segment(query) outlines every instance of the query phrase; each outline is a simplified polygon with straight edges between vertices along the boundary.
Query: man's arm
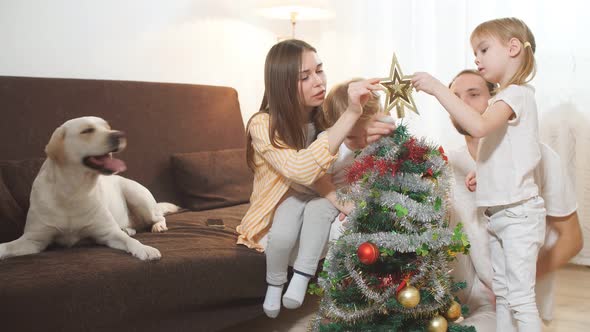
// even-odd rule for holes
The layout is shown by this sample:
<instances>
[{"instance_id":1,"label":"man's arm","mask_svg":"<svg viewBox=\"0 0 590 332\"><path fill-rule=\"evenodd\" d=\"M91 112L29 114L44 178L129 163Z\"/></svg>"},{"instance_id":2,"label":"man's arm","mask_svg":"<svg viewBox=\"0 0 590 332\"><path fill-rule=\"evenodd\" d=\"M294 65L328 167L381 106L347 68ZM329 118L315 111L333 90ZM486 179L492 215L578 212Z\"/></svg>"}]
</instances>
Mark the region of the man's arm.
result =
<instances>
[{"instance_id":1,"label":"man's arm","mask_svg":"<svg viewBox=\"0 0 590 332\"><path fill-rule=\"evenodd\" d=\"M547 274L556 270L565 264L578 253L579 253L583 246L583 240L582 233L578 218L577 212L564 217L559 217L547 216L548 225L557 232L558 237L555 243L547 250L543 250L539 253L539 257L537 263L537 278L540 278Z\"/></svg>"}]
</instances>

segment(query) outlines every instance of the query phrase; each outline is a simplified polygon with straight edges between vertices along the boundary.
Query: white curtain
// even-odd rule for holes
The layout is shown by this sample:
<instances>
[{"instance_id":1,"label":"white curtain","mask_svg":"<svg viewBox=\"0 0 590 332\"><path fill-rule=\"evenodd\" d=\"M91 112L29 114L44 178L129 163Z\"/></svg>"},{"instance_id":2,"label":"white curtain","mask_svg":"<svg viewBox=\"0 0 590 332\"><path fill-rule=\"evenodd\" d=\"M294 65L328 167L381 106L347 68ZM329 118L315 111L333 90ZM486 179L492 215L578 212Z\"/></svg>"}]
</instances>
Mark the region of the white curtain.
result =
<instances>
[{"instance_id":1,"label":"white curtain","mask_svg":"<svg viewBox=\"0 0 590 332\"><path fill-rule=\"evenodd\" d=\"M574 261L581 264L590 265L590 154L587 147L590 142L590 89L590 45L587 41L590 24L587 15L589 7L580 0L522 0L518 1L498 0L430 0L396 1L386 0L354 1L333 0L330 5L336 14L333 20L318 23L304 33L318 49L332 83L347 79L353 76L381 77L388 76L392 53L396 53L404 74L409 75L416 71L428 71L445 83L449 82L459 70L475 67L473 53L469 41L470 32L480 23L493 18L513 16L523 19L532 30L536 38L538 73L532 83L535 87L541 122L541 135L562 157L576 186L580 218L585 236L586 246ZM419 93L413 95L421 116L409 115L407 120L415 134L427 136L451 150L464 142L452 127L447 115L434 98Z\"/></svg>"}]
</instances>

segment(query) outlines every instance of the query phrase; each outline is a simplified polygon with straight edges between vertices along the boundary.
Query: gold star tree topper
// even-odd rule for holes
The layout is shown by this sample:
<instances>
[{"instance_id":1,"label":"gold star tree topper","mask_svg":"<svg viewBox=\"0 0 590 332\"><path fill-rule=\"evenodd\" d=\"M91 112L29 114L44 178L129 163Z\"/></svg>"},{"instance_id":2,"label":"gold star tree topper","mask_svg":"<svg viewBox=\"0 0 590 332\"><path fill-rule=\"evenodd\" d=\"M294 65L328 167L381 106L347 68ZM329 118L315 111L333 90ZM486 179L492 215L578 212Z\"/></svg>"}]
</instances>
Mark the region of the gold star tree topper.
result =
<instances>
[{"instance_id":1,"label":"gold star tree topper","mask_svg":"<svg viewBox=\"0 0 590 332\"><path fill-rule=\"evenodd\" d=\"M405 116L405 107L419 115L419 113L412 97L412 93L411 76L404 76L401 69L395 53L394 52L389 77L380 81L380 84L386 89L385 112L387 113L395 107L397 113L397 117L401 118Z\"/></svg>"}]
</instances>

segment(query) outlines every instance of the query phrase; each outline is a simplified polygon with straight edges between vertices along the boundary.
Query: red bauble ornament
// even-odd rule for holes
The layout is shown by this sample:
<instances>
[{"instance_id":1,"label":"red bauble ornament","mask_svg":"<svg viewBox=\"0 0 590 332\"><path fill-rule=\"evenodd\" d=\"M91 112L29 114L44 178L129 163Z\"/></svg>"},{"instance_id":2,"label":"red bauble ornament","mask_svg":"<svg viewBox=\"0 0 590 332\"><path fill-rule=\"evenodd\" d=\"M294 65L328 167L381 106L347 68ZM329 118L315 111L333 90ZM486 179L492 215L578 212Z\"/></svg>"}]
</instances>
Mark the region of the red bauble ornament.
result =
<instances>
[{"instance_id":1,"label":"red bauble ornament","mask_svg":"<svg viewBox=\"0 0 590 332\"><path fill-rule=\"evenodd\" d=\"M376 262L380 255L379 248L373 243L369 242L365 242L359 246L357 251L357 255L361 263L366 265L370 265Z\"/></svg>"}]
</instances>

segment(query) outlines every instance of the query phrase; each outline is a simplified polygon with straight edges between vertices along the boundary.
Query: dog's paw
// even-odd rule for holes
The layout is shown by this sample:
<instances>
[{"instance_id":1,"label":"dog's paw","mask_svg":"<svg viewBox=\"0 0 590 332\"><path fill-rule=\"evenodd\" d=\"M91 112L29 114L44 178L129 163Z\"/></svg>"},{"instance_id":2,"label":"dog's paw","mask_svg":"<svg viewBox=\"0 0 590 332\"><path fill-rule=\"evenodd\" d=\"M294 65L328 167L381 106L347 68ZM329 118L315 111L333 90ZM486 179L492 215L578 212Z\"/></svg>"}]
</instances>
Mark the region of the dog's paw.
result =
<instances>
[{"instance_id":1,"label":"dog's paw","mask_svg":"<svg viewBox=\"0 0 590 332\"><path fill-rule=\"evenodd\" d=\"M143 245L131 254L141 260L157 260L161 258L161 254L159 250L153 247L145 245Z\"/></svg>"},{"instance_id":2,"label":"dog's paw","mask_svg":"<svg viewBox=\"0 0 590 332\"><path fill-rule=\"evenodd\" d=\"M122 230L130 236L134 236L136 234L136 230L132 228L123 228Z\"/></svg>"},{"instance_id":3,"label":"dog's paw","mask_svg":"<svg viewBox=\"0 0 590 332\"><path fill-rule=\"evenodd\" d=\"M166 225L165 220L163 221L161 221L154 224L153 225L151 229L151 232L155 233L159 233L167 231L168 229Z\"/></svg>"}]
</instances>

